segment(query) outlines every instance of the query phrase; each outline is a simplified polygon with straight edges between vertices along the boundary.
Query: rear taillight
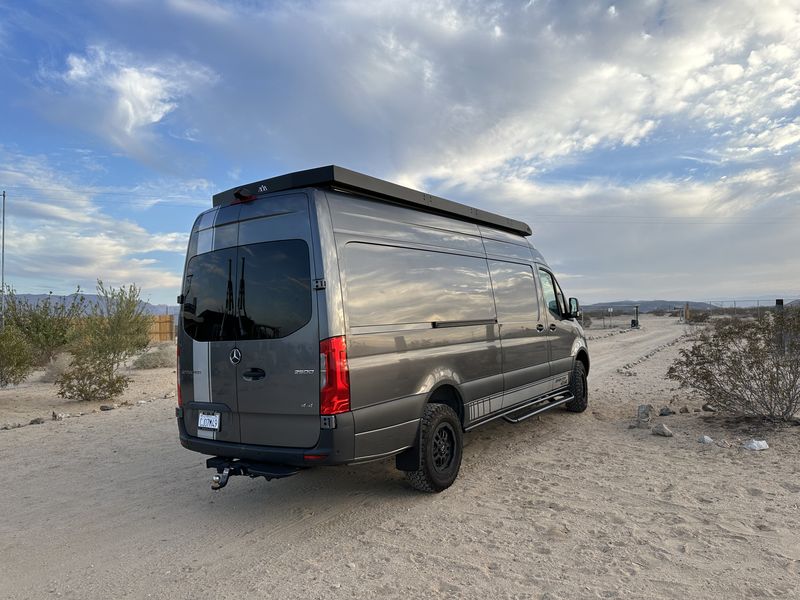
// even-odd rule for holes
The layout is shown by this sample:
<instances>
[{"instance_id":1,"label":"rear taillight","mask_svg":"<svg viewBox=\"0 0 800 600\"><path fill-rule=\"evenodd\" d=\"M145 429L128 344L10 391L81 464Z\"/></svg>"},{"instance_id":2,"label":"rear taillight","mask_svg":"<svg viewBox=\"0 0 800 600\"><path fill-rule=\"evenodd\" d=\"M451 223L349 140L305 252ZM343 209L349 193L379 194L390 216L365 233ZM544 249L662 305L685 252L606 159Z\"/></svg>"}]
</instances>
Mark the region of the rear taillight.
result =
<instances>
[{"instance_id":1,"label":"rear taillight","mask_svg":"<svg viewBox=\"0 0 800 600\"><path fill-rule=\"evenodd\" d=\"M180 379L181 375L180 374L181 365L180 364L180 346L177 346L176 370L177 384L177 403L180 408L182 405L182 395Z\"/></svg>"},{"instance_id":2,"label":"rear taillight","mask_svg":"<svg viewBox=\"0 0 800 600\"><path fill-rule=\"evenodd\" d=\"M320 342L320 415L332 415L350 411L350 396L349 375L345 336L340 336L327 339Z\"/></svg>"}]
</instances>

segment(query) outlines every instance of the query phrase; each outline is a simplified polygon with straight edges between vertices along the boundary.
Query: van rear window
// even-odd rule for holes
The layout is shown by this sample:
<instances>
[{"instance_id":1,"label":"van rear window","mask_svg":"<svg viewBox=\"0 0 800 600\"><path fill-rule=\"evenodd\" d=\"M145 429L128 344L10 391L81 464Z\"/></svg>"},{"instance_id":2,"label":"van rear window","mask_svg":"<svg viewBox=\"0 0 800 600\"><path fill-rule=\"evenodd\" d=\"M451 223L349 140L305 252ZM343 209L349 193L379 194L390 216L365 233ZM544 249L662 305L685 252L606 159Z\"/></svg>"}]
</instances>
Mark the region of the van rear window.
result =
<instances>
[{"instance_id":1,"label":"van rear window","mask_svg":"<svg viewBox=\"0 0 800 600\"><path fill-rule=\"evenodd\" d=\"M312 310L309 249L304 240L284 240L253 244L209 252L193 257L187 264L182 312L185 333L197 341L227 341L283 338L297 331L310 321Z\"/></svg>"}]
</instances>

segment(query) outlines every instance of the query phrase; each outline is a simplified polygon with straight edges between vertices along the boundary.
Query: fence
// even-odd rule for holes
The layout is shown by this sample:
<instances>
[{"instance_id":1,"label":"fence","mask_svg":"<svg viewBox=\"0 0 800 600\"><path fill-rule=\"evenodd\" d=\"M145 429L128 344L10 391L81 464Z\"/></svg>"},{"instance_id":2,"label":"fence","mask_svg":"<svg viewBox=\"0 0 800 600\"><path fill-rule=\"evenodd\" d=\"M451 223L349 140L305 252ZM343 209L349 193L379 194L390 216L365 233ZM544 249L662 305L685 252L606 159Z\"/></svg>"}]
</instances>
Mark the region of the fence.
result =
<instances>
[{"instance_id":1,"label":"fence","mask_svg":"<svg viewBox=\"0 0 800 600\"><path fill-rule=\"evenodd\" d=\"M646 312L637 313L638 305L623 304L593 308L589 307L584 309L583 325L585 329L614 329L631 327L632 321L640 319L642 315L648 314L654 316L671 316L690 323L701 323L713 318L727 317L740 318L756 318L776 310L776 300L755 299L757 300L719 300L700 302L678 303L653 309L651 305L646 307ZM786 307L800 307L800 298L785 298L782 303Z\"/></svg>"},{"instance_id":2,"label":"fence","mask_svg":"<svg viewBox=\"0 0 800 600\"><path fill-rule=\"evenodd\" d=\"M693 321L703 320L714 317L751 318L757 318L775 310L778 300L768 300L758 299L754 300L742 299L735 300L717 300L709 301L699 306L694 304L690 305L688 320ZM784 307L793 307L800 306L800 299L792 298L781 299Z\"/></svg>"},{"instance_id":3,"label":"fence","mask_svg":"<svg viewBox=\"0 0 800 600\"><path fill-rule=\"evenodd\" d=\"M150 341L155 342L172 341L175 336L175 332L174 315L157 315L151 317L151 323L149 333Z\"/></svg>"},{"instance_id":4,"label":"fence","mask_svg":"<svg viewBox=\"0 0 800 600\"><path fill-rule=\"evenodd\" d=\"M583 311L582 324L585 329L607 329L630 328L633 321L637 321L640 317L639 309L637 305L614 305L613 307L593 308L588 308Z\"/></svg>"}]
</instances>

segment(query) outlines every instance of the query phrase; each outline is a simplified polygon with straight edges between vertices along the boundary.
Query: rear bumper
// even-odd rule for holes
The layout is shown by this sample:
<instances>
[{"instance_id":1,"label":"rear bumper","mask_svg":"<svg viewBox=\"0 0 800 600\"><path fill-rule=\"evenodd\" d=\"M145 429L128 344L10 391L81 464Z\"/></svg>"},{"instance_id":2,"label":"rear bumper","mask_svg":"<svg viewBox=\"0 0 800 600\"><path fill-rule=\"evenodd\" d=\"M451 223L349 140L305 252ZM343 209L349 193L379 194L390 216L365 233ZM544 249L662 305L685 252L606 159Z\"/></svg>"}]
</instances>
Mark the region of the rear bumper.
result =
<instances>
[{"instance_id":1,"label":"rear bumper","mask_svg":"<svg viewBox=\"0 0 800 600\"><path fill-rule=\"evenodd\" d=\"M290 448L226 442L195 437L188 434L182 418L177 418L181 446L190 450L208 455L239 459L261 463L299 467L307 467L317 465L334 465L352 462L354 457L354 429L352 412L336 415L336 429L321 429L317 444L312 448Z\"/></svg>"}]
</instances>

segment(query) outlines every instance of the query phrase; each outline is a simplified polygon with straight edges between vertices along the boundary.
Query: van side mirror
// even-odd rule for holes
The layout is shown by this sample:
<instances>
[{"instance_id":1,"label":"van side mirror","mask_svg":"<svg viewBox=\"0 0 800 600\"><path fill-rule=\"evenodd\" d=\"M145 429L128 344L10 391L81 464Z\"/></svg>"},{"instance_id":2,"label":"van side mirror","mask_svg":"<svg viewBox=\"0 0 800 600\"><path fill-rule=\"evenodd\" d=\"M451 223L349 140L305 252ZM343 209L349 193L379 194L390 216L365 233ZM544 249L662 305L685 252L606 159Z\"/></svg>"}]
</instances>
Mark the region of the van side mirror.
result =
<instances>
[{"instance_id":1,"label":"van side mirror","mask_svg":"<svg viewBox=\"0 0 800 600\"><path fill-rule=\"evenodd\" d=\"M572 297L568 299L569 307L569 312L568 317L571 318L578 319L582 317L582 312L577 298Z\"/></svg>"}]
</instances>

